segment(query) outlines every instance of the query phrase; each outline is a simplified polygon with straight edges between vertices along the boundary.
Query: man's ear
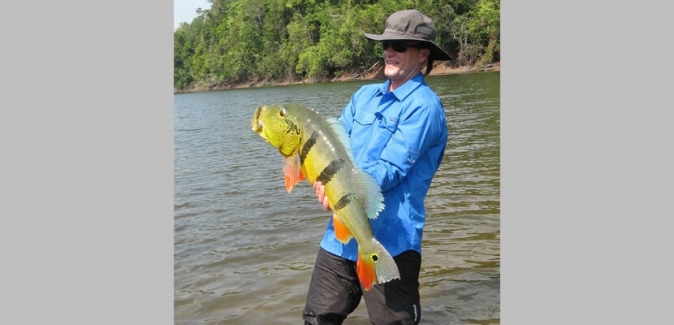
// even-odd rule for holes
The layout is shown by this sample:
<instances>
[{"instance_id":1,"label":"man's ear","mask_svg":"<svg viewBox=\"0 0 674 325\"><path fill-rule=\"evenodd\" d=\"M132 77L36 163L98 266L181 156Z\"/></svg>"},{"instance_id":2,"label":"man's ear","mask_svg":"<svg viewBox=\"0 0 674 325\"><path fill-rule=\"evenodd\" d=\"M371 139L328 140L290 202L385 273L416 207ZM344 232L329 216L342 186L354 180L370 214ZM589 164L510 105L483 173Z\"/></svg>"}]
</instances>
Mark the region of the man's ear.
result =
<instances>
[{"instance_id":1,"label":"man's ear","mask_svg":"<svg viewBox=\"0 0 674 325\"><path fill-rule=\"evenodd\" d=\"M420 63L421 62L425 61L430 57L431 51L431 50L426 48L422 48L421 51Z\"/></svg>"}]
</instances>

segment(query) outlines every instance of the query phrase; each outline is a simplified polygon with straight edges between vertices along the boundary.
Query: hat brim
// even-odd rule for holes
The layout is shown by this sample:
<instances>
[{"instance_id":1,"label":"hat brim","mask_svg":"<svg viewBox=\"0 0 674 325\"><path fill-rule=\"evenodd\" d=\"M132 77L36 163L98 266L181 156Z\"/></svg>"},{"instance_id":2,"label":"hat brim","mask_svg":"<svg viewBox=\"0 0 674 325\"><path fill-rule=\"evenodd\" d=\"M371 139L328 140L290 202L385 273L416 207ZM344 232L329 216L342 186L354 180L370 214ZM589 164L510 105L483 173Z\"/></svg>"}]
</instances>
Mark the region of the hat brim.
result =
<instances>
[{"instance_id":1,"label":"hat brim","mask_svg":"<svg viewBox=\"0 0 674 325\"><path fill-rule=\"evenodd\" d=\"M436 44L434 42L417 38L409 35L394 33L395 32L386 31L381 35L366 33L363 34L369 39L382 42L385 41L413 41L422 43L426 44L431 51L431 55L430 58L434 60L452 60L451 56Z\"/></svg>"}]
</instances>

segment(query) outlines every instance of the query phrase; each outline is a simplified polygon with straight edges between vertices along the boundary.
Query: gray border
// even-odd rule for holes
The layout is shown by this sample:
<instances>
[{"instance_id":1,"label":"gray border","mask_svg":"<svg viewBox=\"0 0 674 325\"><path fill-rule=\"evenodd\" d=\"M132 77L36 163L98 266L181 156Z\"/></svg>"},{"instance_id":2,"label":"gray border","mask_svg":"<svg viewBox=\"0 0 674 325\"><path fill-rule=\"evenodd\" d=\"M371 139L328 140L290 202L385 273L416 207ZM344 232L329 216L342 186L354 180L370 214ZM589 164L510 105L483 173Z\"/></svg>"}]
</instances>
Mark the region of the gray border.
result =
<instances>
[{"instance_id":1,"label":"gray border","mask_svg":"<svg viewBox=\"0 0 674 325\"><path fill-rule=\"evenodd\" d=\"M0 217L0 255L2 259L0 271L0 324L171 324L173 320L173 230L172 48L173 40L172 3L164 1L140 2L134 1L90 2L68 1L1 2L0 7L0 30L2 34L0 117Z\"/></svg>"},{"instance_id":2,"label":"gray border","mask_svg":"<svg viewBox=\"0 0 674 325\"><path fill-rule=\"evenodd\" d=\"M670 38L672 23L665 5L650 1L636 5L606 1L546 2L510 2L502 5L501 119L502 217L502 324L671 324L674 286L671 274L674 258L671 226L673 222L674 156L672 141L674 111Z\"/></svg>"}]
</instances>

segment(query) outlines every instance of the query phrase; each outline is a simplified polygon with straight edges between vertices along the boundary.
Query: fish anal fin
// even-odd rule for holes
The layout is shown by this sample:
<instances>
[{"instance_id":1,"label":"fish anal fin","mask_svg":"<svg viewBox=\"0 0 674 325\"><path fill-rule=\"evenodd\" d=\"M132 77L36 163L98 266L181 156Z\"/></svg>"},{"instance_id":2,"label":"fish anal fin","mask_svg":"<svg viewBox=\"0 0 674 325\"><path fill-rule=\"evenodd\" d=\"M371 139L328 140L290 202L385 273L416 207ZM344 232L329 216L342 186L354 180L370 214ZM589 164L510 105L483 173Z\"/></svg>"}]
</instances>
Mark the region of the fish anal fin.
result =
<instances>
[{"instance_id":1,"label":"fish anal fin","mask_svg":"<svg viewBox=\"0 0 674 325\"><path fill-rule=\"evenodd\" d=\"M333 225L335 233L335 236L341 243L346 244L354 237L346 225L341 221L337 215L333 215Z\"/></svg>"},{"instance_id":2,"label":"fish anal fin","mask_svg":"<svg viewBox=\"0 0 674 325\"><path fill-rule=\"evenodd\" d=\"M288 193L290 193L293 187L305 178L301 170L301 164L299 155L292 155L285 158L285 162L284 169L283 168L284 173L285 187Z\"/></svg>"},{"instance_id":3,"label":"fish anal fin","mask_svg":"<svg viewBox=\"0 0 674 325\"><path fill-rule=\"evenodd\" d=\"M373 284L377 283L377 277L375 269L374 263L365 259L359 254L357 265L357 275L361 284L365 291L369 291Z\"/></svg>"}]
</instances>

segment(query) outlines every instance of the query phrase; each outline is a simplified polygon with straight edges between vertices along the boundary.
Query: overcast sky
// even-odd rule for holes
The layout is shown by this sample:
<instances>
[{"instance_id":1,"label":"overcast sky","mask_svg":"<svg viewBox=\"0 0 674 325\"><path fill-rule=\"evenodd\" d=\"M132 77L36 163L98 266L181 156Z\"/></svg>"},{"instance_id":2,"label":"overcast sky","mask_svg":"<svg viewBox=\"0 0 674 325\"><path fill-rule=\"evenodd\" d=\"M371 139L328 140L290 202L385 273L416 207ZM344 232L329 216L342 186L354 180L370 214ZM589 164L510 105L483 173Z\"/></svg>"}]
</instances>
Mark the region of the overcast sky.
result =
<instances>
[{"instance_id":1,"label":"overcast sky","mask_svg":"<svg viewBox=\"0 0 674 325\"><path fill-rule=\"evenodd\" d=\"M181 22L191 23L193 19L197 16L196 12L196 8L209 9L211 5L207 0L174 0L174 29L178 27Z\"/></svg>"}]
</instances>

